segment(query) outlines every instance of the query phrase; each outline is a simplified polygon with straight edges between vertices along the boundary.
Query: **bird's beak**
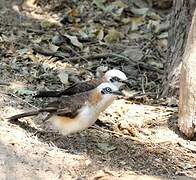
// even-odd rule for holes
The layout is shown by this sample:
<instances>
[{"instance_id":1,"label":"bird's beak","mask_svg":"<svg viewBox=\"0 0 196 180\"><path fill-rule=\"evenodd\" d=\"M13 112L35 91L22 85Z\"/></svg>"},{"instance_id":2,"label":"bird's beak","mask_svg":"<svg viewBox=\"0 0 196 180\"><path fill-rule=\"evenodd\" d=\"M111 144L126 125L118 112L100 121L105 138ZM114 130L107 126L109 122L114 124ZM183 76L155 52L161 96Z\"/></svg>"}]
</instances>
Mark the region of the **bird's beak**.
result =
<instances>
[{"instance_id":1,"label":"bird's beak","mask_svg":"<svg viewBox=\"0 0 196 180\"><path fill-rule=\"evenodd\" d=\"M119 82L121 82L128 85L130 84L128 80L122 80Z\"/></svg>"},{"instance_id":2,"label":"bird's beak","mask_svg":"<svg viewBox=\"0 0 196 180\"><path fill-rule=\"evenodd\" d=\"M117 91L113 91L112 94L120 96L125 96L125 95L122 91L118 90Z\"/></svg>"}]
</instances>

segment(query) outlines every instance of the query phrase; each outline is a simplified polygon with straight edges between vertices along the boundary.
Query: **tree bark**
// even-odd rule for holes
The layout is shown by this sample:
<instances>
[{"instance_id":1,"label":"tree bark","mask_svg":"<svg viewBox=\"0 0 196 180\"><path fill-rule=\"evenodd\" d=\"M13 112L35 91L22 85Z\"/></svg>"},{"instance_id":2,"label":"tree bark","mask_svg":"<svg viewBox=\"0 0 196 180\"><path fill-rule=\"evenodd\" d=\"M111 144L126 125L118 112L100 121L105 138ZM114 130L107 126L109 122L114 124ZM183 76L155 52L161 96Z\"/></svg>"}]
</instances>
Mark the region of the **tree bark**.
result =
<instances>
[{"instance_id":1,"label":"tree bark","mask_svg":"<svg viewBox=\"0 0 196 180\"><path fill-rule=\"evenodd\" d=\"M165 72L163 80L163 86L161 93L161 97L172 96L178 96L179 94L179 78L182 60L182 58L184 51L189 30L192 18L196 3L195 0L174 0L173 3L173 9L170 20L170 26L168 42L168 54L167 61L164 66L165 68Z\"/></svg>"},{"instance_id":2,"label":"tree bark","mask_svg":"<svg viewBox=\"0 0 196 180\"><path fill-rule=\"evenodd\" d=\"M192 22L188 37L184 55L183 56L182 66L181 70L180 81L180 89L179 110L179 116L178 125L181 132L185 134L188 138L192 138L193 137L195 132L196 132L196 84L196 10L192 19Z\"/></svg>"}]
</instances>

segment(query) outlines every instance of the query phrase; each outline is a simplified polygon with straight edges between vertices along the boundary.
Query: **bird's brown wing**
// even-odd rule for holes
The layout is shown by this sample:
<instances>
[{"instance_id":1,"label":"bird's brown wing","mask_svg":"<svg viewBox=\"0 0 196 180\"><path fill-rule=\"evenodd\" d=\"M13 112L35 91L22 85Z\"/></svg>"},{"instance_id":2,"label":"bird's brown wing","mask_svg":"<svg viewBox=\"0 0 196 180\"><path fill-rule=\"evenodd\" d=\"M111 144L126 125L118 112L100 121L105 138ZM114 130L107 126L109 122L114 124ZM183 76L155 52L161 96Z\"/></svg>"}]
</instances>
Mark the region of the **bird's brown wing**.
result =
<instances>
[{"instance_id":1,"label":"bird's brown wing","mask_svg":"<svg viewBox=\"0 0 196 180\"><path fill-rule=\"evenodd\" d=\"M71 96L63 96L58 99L58 100L48 103L48 105L44 108L37 110L26 112L9 117L8 119L13 120L14 120L30 116L38 115L38 114L43 112L47 112L51 114L55 114L59 116L64 116L68 117L73 118L77 115L80 109L83 105L85 105L89 98L89 93L91 92L83 92L85 93L78 94Z\"/></svg>"},{"instance_id":2,"label":"bird's brown wing","mask_svg":"<svg viewBox=\"0 0 196 180\"><path fill-rule=\"evenodd\" d=\"M102 83L102 80L100 79L96 79L92 80L78 83L75 84L66 89L57 91L38 91L36 95L33 96L36 97L59 97L63 95L70 95L68 96L84 92L91 90L95 88L100 84Z\"/></svg>"},{"instance_id":3,"label":"bird's brown wing","mask_svg":"<svg viewBox=\"0 0 196 180\"><path fill-rule=\"evenodd\" d=\"M74 118L78 113L80 109L83 105L85 105L89 98L89 93L91 92L85 92L83 93L70 96L63 96L59 99L48 104L47 108L52 108L56 107L56 111L55 114L59 116L66 116L72 118Z\"/></svg>"}]
</instances>

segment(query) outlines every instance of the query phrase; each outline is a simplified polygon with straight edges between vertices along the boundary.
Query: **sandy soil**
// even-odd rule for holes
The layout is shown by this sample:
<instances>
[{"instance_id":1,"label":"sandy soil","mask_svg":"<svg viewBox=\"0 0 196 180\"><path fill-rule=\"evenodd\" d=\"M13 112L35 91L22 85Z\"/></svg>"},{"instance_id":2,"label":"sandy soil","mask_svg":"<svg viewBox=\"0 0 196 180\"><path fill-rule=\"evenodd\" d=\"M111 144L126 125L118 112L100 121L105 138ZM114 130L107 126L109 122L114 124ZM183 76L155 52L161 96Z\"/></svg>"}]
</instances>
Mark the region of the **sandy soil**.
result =
<instances>
[{"instance_id":1,"label":"sandy soil","mask_svg":"<svg viewBox=\"0 0 196 180\"><path fill-rule=\"evenodd\" d=\"M117 100L100 116L100 120L108 124L108 128L95 126L79 133L65 137L55 132L51 132L35 123L42 118L29 118L16 122L9 122L6 118L9 116L28 109L34 109L29 104L33 103L35 107L37 102L31 98L22 98L14 94L11 87L2 85L0 91L0 179L21 180L34 179L39 180L52 179L75 179L79 180L86 179L102 180L125 179L170 179L174 178L179 179L196 179L196 157L195 142L190 143L180 135L177 129L176 121L177 108L150 102L146 104L139 103L123 100ZM6 51L5 56L1 51L0 68L1 81L12 82L12 86L23 86L29 84L28 79L24 74L16 73L12 71L14 58L18 55L16 50L12 44L1 40L1 49ZM18 25L20 21L31 20L19 12L18 6L14 5L16 2L0 0L0 5L1 11L0 16L1 32L11 36L16 31L17 37L18 29L23 28ZM46 18L45 14L38 14L37 11L31 21L39 17ZM31 83L30 87L35 88L36 84ZM25 41L25 34L22 39Z\"/></svg>"}]
</instances>

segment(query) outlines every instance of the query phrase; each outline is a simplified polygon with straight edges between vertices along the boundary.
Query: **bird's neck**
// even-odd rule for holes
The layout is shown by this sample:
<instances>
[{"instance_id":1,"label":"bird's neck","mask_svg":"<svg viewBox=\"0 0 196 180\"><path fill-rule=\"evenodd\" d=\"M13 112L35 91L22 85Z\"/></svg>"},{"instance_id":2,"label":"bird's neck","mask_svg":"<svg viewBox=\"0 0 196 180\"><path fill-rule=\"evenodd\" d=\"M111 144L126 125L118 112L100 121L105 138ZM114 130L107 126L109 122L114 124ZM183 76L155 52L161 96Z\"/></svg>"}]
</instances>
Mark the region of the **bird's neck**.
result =
<instances>
[{"instance_id":1,"label":"bird's neck","mask_svg":"<svg viewBox=\"0 0 196 180\"><path fill-rule=\"evenodd\" d=\"M96 106L96 109L98 113L102 112L106 110L108 106L110 106L115 99L115 96L111 95L107 95L99 101Z\"/></svg>"},{"instance_id":2,"label":"bird's neck","mask_svg":"<svg viewBox=\"0 0 196 180\"><path fill-rule=\"evenodd\" d=\"M89 101L92 106L96 106L96 104L100 101L101 101L102 98L100 93L98 93L96 89L92 91L89 97Z\"/></svg>"},{"instance_id":3,"label":"bird's neck","mask_svg":"<svg viewBox=\"0 0 196 180\"><path fill-rule=\"evenodd\" d=\"M101 84L103 82L107 82L108 80L105 76L104 74L101 78Z\"/></svg>"},{"instance_id":4,"label":"bird's neck","mask_svg":"<svg viewBox=\"0 0 196 180\"><path fill-rule=\"evenodd\" d=\"M95 109L97 112L98 113L102 112L112 103L115 98L116 97L110 94L106 95L103 97L100 93L95 90L91 93L90 99L89 97L89 101L94 108L95 106Z\"/></svg>"}]
</instances>

